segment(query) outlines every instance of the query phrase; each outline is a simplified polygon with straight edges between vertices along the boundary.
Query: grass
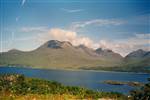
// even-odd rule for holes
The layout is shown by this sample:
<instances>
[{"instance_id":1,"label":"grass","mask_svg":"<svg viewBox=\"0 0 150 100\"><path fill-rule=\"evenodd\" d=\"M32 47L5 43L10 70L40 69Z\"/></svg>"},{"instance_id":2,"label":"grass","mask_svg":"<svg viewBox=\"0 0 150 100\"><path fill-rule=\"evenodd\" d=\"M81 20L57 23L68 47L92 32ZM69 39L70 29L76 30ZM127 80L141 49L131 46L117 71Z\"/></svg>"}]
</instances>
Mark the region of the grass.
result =
<instances>
[{"instance_id":1,"label":"grass","mask_svg":"<svg viewBox=\"0 0 150 100\"><path fill-rule=\"evenodd\" d=\"M78 99L78 97L73 95L67 94L59 95L61 94L51 94L45 95L39 94L41 95L37 94L29 94L25 95L4 95L6 96L2 95L1 94L0 100L69 100L67 99L72 100ZM90 98L88 99L90 100Z\"/></svg>"}]
</instances>

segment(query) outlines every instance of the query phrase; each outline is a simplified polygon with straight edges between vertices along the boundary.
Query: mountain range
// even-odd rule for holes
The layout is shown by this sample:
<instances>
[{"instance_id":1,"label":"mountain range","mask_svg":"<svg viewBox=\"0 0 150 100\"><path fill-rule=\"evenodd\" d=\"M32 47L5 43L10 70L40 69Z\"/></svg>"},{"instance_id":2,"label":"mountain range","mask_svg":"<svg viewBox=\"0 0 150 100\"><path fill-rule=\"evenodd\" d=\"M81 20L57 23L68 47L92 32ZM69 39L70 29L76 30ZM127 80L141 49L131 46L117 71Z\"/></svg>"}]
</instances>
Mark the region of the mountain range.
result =
<instances>
[{"instance_id":1,"label":"mountain range","mask_svg":"<svg viewBox=\"0 0 150 100\"><path fill-rule=\"evenodd\" d=\"M120 71L127 71L146 72L150 72L150 51L145 51L141 49L134 51L130 53L125 57L123 57L119 54L114 52L111 50L107 49L99 48L95 50L87 47L83 45L75 46L73 46L70 42L66 41L50 40L36 49L31 51L26 52L14 49L11 50L7 52L2 52L0 55L0 64L1 66L5 65L22 66L29 66L37 68L41 68L60 69L78 69L97 70L101 70Z\"/></svg>"}]
</instances>

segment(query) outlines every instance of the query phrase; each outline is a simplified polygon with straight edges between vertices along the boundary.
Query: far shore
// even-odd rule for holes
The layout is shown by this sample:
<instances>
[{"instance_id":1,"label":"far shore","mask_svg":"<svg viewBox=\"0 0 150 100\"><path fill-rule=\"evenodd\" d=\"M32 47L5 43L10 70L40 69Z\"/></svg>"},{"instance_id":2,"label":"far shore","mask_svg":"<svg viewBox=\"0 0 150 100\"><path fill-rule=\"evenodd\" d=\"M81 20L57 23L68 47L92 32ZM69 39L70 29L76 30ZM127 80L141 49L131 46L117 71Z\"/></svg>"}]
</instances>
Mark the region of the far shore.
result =
<instances>
[{"instance_id":1,"label":"far shore","mask_svg":"<svg viewBox=\"0 0 150 100\"><path fill-rule=\"evenodd\" d=\"M126 85L134 87L139 87L144 86L144 84L140 82L132 81L122 81L110 80L106 80L101 83L103 83L113 85Z\"/></svg>"},{"instance_id":2,"label":"far shore","mask_svg":"<svg viewBox=\"0 0 150 100\"><path fill-rule=\"evenodd\" d=\"M29 69L27 68L32 69L36 69L49 70L54 70L67 71L82 71L95 72L104 72L117 73L125 73L138 74L150 74L150 73L143 72L139 72L125 71L115 71L101 70L94 70L88 69L90 70L84 69L73 69L67 68L69 69L65 68L60 68L62 69L56 68L48 68L36 67L21 65L0 65L0 67L11 67L20 68L24 68Z\"/></svg>"}]
</instances>

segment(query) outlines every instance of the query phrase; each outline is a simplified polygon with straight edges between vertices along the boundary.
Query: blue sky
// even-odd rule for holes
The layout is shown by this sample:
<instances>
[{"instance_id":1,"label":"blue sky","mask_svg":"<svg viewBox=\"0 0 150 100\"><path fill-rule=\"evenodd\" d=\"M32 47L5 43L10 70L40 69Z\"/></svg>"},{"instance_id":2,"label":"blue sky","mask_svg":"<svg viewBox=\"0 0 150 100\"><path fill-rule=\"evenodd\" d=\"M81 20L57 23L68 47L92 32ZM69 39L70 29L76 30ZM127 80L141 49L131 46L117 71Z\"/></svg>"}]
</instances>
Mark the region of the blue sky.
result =
<instances>
[{"instance_id":1,"label":"blue sky","mask_svg":"<svg viewBox=\"0 0 150 100\"><path fill-rule=\"evenodd\" d=\"M1 33L1 52L10 50L14 48L26 51L27 50L32 50L36 48L48 40L53 39L62 40L60 41L66 40L71 42L75 45L84 44L92 48L97 48L99 47L112 49L114 51L120 53L124 55L132 51L140 48L144 49L149 50L150 42L149 40L150 36L150 19L149 17L150 13L149 0L112 0L114 1L106 0L1 0L0 2L1 6L0 10L1 14L0 13L1 21L0 19L1 25L1 29L0 27Z\"/></svg>"}]
</instances>

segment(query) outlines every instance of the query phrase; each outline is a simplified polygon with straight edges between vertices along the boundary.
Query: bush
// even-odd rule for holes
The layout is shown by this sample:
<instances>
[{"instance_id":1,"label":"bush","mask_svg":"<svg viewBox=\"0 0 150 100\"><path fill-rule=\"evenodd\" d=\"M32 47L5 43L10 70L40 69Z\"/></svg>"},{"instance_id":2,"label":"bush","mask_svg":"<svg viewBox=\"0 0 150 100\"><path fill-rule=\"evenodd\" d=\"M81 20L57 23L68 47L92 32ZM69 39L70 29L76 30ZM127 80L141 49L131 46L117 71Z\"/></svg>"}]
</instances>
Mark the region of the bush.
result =
<instances>
[{"instance_id":1,"label":"bush","mask_svg":"<svg viewBox=\"0 0 150 100\"><path fill-rule=\"evenodd\" d=\"M148 78L148 80L149 82L143 86L140 90L134 90L130 91L131 99L136 100L150 100L150 78Z\"/></svg>"}]
</instances>

